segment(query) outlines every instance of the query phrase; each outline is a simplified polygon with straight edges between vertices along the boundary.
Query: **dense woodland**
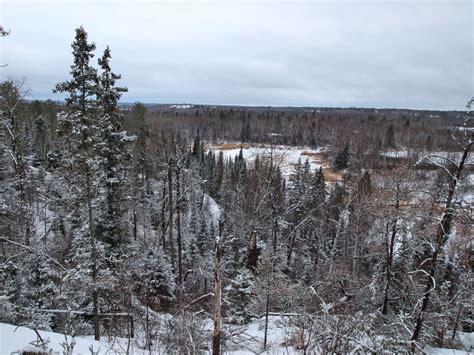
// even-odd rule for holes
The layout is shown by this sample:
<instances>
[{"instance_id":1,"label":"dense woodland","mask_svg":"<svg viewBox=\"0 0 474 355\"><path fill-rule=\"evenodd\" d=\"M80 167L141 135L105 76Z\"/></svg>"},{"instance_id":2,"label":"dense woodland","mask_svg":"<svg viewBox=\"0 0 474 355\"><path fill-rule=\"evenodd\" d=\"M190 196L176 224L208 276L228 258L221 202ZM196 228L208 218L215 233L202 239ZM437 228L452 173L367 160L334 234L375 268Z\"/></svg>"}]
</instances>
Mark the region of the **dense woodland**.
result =
<instances>
[{"instance_id":1,"label":"dense woodland","mask_svg":"<svg viewBox=\"0 0 474 355\"><path fill-rule=\"evenodd\" d=\"M472 187L473 160L469 153L474 139L470 112L444 112L385 109L288 108L197 106L182 109L161 105L118 105L124 91L111 67L111 51L107 48L96 61L95 48L83 28L78 28L72 45L73 61L69 78L53 89L66 96L65 102L28 101L27 83L10 78L0 84L0 322L69 334L128 337L138 346L153 352L158 343L166 353L198 353L212 349L215 354L235 347L234 325L244 325L256 318L268 319L269 315L288 315L288 322L299 329L287 343L301 352L345 353L359 346L361 351L422 351L426 345L456 347L456 331L472 331L472 290L474 259L472 206L462 201ZM296 163L289 177L283 176L278 160L269 155L249 161L240 154L231 160L209 147L227 142L243 147L259 144L324 148L325 168L313 169L304 160ZM206 332L201 325L205 319L214 321L214 333ZM402 150L413 154L394 156L383 153Z\"/></svg>"}]
</instances>

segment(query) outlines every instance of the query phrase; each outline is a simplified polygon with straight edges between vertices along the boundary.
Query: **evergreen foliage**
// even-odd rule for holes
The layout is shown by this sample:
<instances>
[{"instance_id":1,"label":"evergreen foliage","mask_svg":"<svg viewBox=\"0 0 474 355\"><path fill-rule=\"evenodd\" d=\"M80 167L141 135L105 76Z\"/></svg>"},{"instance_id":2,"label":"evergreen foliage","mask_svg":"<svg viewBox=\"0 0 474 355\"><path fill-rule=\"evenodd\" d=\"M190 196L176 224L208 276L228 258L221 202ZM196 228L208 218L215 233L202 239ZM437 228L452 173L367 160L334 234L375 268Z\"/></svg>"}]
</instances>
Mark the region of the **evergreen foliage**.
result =
<instances>
[{"instance_id":1,"label":"evergreen foliage","mask_svg":"<svg viewBox=\"0 0 474 355\"><path fill-rule=\"evenodd\" d=\"M118 85L121 76L111 71L111 50L107 47L95 66L93 62L95 47L82 27L76 30L70 79L57 85L55 91L66 95L65 105L25 100L20 83L8 79L0 84L0 321L72 334L130 336L133 327L138 345L148 352L157 351L156 339L171 346L164 352L198 353L210 347L210 338L207 326L217 288L212 283L219 277L224 293L222 315L232 328L258 321L269 326L272 314L280 314L298 332L293 336L304 351L351 352L356 344L370 344L367 351L380 352L386 344L395 352L432 339L446 342L445 331L469 323L469 284L473 266L470 257L471 219L456 187L470 191L462 167L445 159L438 176L433 172L436 165L414 166L409 160L381 155L380 150L404 145L410 139L398 133L396 143L394 125L418 140L416 147L440 145L439 128L423 133L419 119L407 112L401 125L395 122L389 126L377 115L356 112L360 126L367 122L378 127L359 139L345 126L353 123L335 111L305 112L298 110L234 109L201 107L197 110L179 111L166 107L118 104L126 89ZM462 159L469 169L470 125L464 125L455 147L463 146ZM268 154L249 154L249 144L239 146L226 139L230 138L258 144L265 140ZM292 164L274 152L276 144L286 144L289 155L298 151L303 158ZM329 145L317 152L287 146L301 141ZM208 149L211 140L225 140L218 152ZM215 264L214 246L220 245L220 262ZM411 341L405 334L417 325ZM332 158L333 148L344 145ZM222 349L232 351L230 341ZM263 130L255 121L266 123ZM236 149L234 156L225 148Z\"/></svg>"},{"instance_id":2,"label":"evergreen foliage","mask_svg":"<svg viewBox=\"0 0 474 355\"><path fill-rule=\"evenodd\" d=\"M337 153L335 158L334 165L337 170L343 170L347 168L348 166L350 154L349 156L349 145L345 144L344 148Z\"/></svg>"}]
</instances>

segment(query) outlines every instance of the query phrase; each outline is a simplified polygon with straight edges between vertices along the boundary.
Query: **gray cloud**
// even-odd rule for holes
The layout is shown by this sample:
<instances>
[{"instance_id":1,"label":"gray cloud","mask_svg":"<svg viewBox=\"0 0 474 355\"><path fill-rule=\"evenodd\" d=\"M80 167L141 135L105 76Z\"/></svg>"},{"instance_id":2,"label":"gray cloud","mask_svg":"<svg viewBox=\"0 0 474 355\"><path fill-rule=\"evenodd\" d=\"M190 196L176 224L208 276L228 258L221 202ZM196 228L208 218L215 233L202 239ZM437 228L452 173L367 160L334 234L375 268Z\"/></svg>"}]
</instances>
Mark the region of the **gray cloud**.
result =
<instances>
[{"instance_id":1,"label":"gray cloud","mask_svg":"<svg viewBox=\"0 0 474 355\"><path fill-rule=\"evenodd\" d=\"M278 1L242 2L90 1L83 2L33 1L19 1L3 0L1 6L1 23L12 31L10 36L1 39L1 63L9 63L8 67L0 70L2 76L26 76L34 98L61 98L50 93L56 82L66 80L72 59L70 45L76 27L82 24L98 47L97 57L107 44L112 50L114 70L123 76L122 84L129 87L129 93L123 96L123 101L213 103L218 104L398 107L440 109L463 109L468 98L473 95L473 6L471 1L340 1L284 2Z\"/></svg>"}]
</instances>

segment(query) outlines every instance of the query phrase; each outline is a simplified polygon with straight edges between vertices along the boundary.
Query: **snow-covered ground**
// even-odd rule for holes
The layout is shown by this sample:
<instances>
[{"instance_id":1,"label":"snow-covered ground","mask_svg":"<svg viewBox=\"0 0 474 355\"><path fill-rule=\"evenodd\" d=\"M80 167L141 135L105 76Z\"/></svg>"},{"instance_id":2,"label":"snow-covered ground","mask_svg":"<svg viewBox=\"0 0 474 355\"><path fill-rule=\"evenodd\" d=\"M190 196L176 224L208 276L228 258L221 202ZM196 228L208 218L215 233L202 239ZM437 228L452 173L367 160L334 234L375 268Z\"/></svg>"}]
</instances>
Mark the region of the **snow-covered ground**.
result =
<instances>
[{"instance_id":1,"label":"snow-covered ground","mask_svg":"<svg viewBox=\"0 0 474 355\"><path fill-rule=\"evenodd\" d=\"M457 130L462 131L474 131L474 127L470 127L466 126L467 127L461 126L456 127Z\"/></svg>"},{"instance_id":2,"label":"snow-covered ground","mask_svg":"<svg viewBox=\"0 0 474 355\"><path fill-rule=\"evenodd\" d=\"M471 208L474 208L474 174L472 173L461 178L462 204L463 206Z\"/></svg>"},{"instance_id":3,"label":"snow-covered ground","mask_svg":"<svg viewBox=\"0 0 474 355\"><path fill-rule=\"evenodd\" d=\"M463 349L462 350L430 347L429 349L429 353L439 355L456 355L473 354L474 348L474 333L457 332L457 337Z\"/></svg>"},{"instance_id":4,"label":"snow-covered ground","mask_svg":"<svg viewBox=\"0 0 474 355\"><path fill-rule=\"evenodd\" d=\"M297 351L293 346L291 341L297 333L297 329L288 325L288 318L280 316L269 316L267 347L263 352L264 326L264 319L257 319L244 326L240 326L224 324L223 329L223 334L226 339L223 345L226 354L301 354L301 351ZM18 354L26 350L42 350L31 343L36 341L38 337L33 330L25 327L17 327L13 325L0 323L0 355ZM120 338L110 339L103 337L101 341L95 341L90 337L76 337L72 354L91 354L91 349L97 354L123 354L127 352L128 343L127 339ZM460 355L469 354L474 348L474 333L457 332L457 336L461 345L465 349L459 350L428 347L426 350L430 353L443 355L452 354ZM63 343L71 344L72 337L66 337L62 334L43 331L38 331L42 338L48 344L47 349L53 354L63 354L65 349ZM129 349L129 354L148 354L146 350L135 348L132 343ZM205 323L203 330L211 334L213 325L212 319L208 319Z\"/></svg>"},{"instance_id":5,"label":"snow-covered ground","mask_svg":"<svg viewBox=\"0 0 474 355\"><path fill-rule=\"evenodd\" d=\"M435 150L429 151L418 151L403 149L397 150L390 150L379 154L385 157L402 159L409 158L418 158L419 160L424 159L428 163L432 162L438 164L444 164L448 163L448 159L450 159L457 163L462 155L461 151L456 152L436 151ZM468 157L466 163L473 163L472 157Z\"/></svg>"},{"instance_id":6,"label":"snow-covered ground","mask_svg":"<svg viewBox=\"0 0 474 355\"><path fill-rule=\"evenodd\" d=\"M467 184L470 184L468 185L474 186L474 175L472 172L470 175L469 173L466 177Z\"/></svg>"},{"instance_id":7,"label":"snow-covered ground","mask_svg":"<svg viewBox=\"0 0 474 355\"><path fill-rule=\"evenodd\" d=\"M382 152L381 155L386 157L395 158L407 158L415 156L415 152L413 152L406 150L392 150L390 151Z\"/></svg>"},{"instance_id":8,"label":"snow-covered ground","mask_svg":"<svg viewBox=\"0 0 474 355\"><path fill-rule=\"evenodd\" d=\"M307 158L313 171L322 166L327 168L327 164L322 160L322 154L327 149L321 148L313 149L309 147L301 146L292 146L278 145L272 146L265 144L254 144L252 145L242 145L242 149L243 157L251 164L255 159L257 155L261 158L266 159L270 159L272 155L274 163L279 166L284 177L288 177L293 172L295 164L296 164L300 158L303 164ZM209 150L214 150L218 155L221 150L224 155L224 159L233 159L239 155L241 149L239 145L235 144L231 144L229 150L229 145L224 144L222 145L211 145L206 148Z\"/></svg>"},{"instance_id":9,"label":"snow-covered ground","mask_svg":"<svg viewBox=\"0 0 474 355\"><path fill-rule=\"evenodd\" d=\"M4 355L21 353L21 351L42 351L42 349L32 343L37 341L38 337L33 329L25 327L18 327L8 324L0 323L0 354ZM74 339L75 343L72 354L91 354L91 349L98 354L124 354L127 350L127 340L122 338L115 339L110 341L105 337L100 341L96 341L91 337L85 337L79 336ZM74 340L69 336L66 338L64 334L44 331L38 331L41 337L47 344L47 349L53 354L63 354L65 350L64 344L70 344ZM144 354L145 352L138 351L133 348L133 354Z\"/></svg>"},{"instance_id":10,"label":"snow-covered ground","mask_svg":"<svg viewBox=\"0 0 474 355\"><path fill-rule=\"evenodd\" d=\"M175 105L171 105L170 108L181 109L185 109L192 108L195 106L191 104L173 104Z\"/></svg>"},{"instance_id":11,"label":"snow-covered ground","mask_svg":"<svg viewBox=\"0 0 474 355\"><path fill-rule=\"evenodd\" d=\"M267 351L262 352L262 348L264 333L264 320L256 320L245 326L224 325L222 332L234 334L225 344L227 354L253 354L257 353L266 354L298 354L290 345L281 345L293 335L294 329L285 326L285 321L280 317L270 317L267 344ZM23 351L42 351L39 347L32 345L38 338L34 330L24 327L17 327L13 325L0 323L0 355L19 354ZM78 337L75 338L75 345L73 349L73 354L91 354L91 349L98 354L125 354L127 350L127 339L119 338L109 340L104 336L101 341L96 341L89 337ZM64 350L63 343L71 344L72 337L66 337L62 334L44 331L38 331L43 340L47 342L47 349L54 354L63 354ZM212 335L213 324L212 319L207 319L203 330ZM148 354L146 350L138 349L131 344L130 349L130 354Z\"/></svg>"},{"instance_id":12,"label":"snow-covered ground","mask_svg":"<svg viewBox=\"0 0 474 355\"><path fill-rule=\"evenodd\" d=\"M265 325L264 318L256 319L245 325L239 325L223 324L223 334L226 339L224 344L225 354L241 355L248 354L298 354L298 352L292 347L288 341L292 338L296 331L294 328L288 326L288 319L280 316L269 316L267 339L267 346L265 352L263 348L264 334L264 327ZM213 330L213 323L211 319L207 319L204 329L211 334Z\"/></svg>"},{"instance_id":13,"label":"snow-covered ground","mask_svg":"<svg viewBox=\"0 0 474 355\"><path fill-rule=\"evenodd\" d=\"M448 166L452 164L450 161L458 164L463 152L432 151L421 151L419 152L402 149L400 150L392 150L380 153L381 155L389 158L406 159L410 158L416 160L421 163L426 163L435 166L435 165L442 166ZM461 198L463 207L469 207L474 206L474 173L469 173L466 175L464 171L460 178L461 186L457 188L461 190L462 197ZM474 164L474 159L472 155L469 155L466 164Z\"/></svg>"},{"instance_id":14,"label":"snow-covered ground","mask_svg":"<svg viewBox=\"0 0 474 355\"><path fill-rule=\"evenodd\" d=\"M207 207L207 211L208 210L213 223L214 223L214 227L219 225L219 221L221 214L221 209L219 205L212 197L207 194L204 194L203 202L203 206Z\"/></svg>"}]
</instances>

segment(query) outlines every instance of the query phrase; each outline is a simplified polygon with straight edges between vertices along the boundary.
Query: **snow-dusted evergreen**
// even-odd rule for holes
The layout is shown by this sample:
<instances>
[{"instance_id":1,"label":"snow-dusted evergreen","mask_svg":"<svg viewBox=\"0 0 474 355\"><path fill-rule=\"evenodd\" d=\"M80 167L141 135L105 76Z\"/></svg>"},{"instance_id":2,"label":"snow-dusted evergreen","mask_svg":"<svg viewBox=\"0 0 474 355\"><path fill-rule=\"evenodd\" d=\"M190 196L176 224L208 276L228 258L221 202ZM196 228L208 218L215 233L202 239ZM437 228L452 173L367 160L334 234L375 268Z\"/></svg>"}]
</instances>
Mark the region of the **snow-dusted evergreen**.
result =
<instances>
[{"instance_id":1,"label":"snow-dusted evergreen","mask_svg":"<svg viewBox=\"0 0 474 355\"><path fill-rule=\"evenodd\" d=\"M113 62L109 46L95 62L95 44L89 41L87 32L80 26L72 45L73 62L68 80L58 84L54 91L65 94L65 104L26 101L21 83L9 79L0 84L0 318L0 330L13 334L10 324L35 329L38 333L18 328L28 339L11 352L27 346L45 351L63 346L70 353L84 349L86 342L131 353L188 353L219 352L270 353L429 352L436 347L462 347L471 339L472 214L465 201L472 190L472 133L469 114L463 129L451 132L454 148L449 152L433 153L434 146L447 137L440 127L425 138L426 122L413 116L387 119L369 114L354 125L377 122L378 131L355 132L344 127L350 120L342 116L329 119L326 112L315 111L187 107L177 110L167 107L156 109L139 103L123 108L118 103L126 88L119 86L120 76L111 69ZM412 152L400 146L402 141L412 145ZM105 336L116 340L105 346ZM50 342L40 339L42 334L51 338ZM422 140L426 155L417 144ZM95 335L95 341L82 337Z\"/></svg>"}]
</instances>

